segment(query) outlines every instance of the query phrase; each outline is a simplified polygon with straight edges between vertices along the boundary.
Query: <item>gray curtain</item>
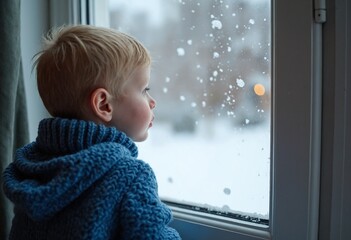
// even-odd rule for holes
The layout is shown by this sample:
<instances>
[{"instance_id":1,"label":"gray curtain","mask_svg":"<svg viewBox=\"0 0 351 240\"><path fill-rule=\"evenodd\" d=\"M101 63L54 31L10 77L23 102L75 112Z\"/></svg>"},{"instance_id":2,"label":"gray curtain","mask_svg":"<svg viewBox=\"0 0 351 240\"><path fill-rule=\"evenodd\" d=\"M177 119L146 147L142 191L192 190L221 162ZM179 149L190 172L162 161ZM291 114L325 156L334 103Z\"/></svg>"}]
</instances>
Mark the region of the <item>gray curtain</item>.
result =
<instances>
[{"instance_id":1,"label":"gray curtain","mask_svg":"<svg viewBox=\"0 0 351 240\"><path fill-rule=\"evenodd\" d=\"M14 151L18 147L28 143L29 139L26 102L25 96L21 57L20 42L20 0L0 0L0 122L0 168L1 174L6 166L13 160ZM7 239L8 234L11 223L12 207L9 202L5 197L3 193L2 180L0 180L1 185L0 198L0 239Z\"/></svg>"}]
</instances>

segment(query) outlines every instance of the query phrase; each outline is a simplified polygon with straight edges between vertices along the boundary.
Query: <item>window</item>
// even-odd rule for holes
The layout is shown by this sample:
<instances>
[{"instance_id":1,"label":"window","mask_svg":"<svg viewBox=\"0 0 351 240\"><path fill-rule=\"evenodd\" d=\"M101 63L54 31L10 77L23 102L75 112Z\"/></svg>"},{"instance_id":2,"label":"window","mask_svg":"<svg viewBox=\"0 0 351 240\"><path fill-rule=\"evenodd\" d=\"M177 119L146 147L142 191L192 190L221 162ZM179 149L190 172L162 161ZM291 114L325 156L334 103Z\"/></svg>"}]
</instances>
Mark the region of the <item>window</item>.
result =
<instances>
[{"instance_id":1,"label":"window","mask_svg":"<svg viewBox=\"0 0 351 240\"><path fill-rule=\"evenodd\" d=\"M159 192L162 199L170 203L197 210L244 219L268 225L269 213L270 166L271 62L271 9L269 0L256 0L252 1L240 0L233 1L229 0L196 1L190 0L145 1L133 0L109 0L110 27L133 35L143 42L150 51L154 60L151 81L151 92L157 102L155 123L147 141L139 145L140 158L150 163L155 171L159 185Z\"/></svg>"},{"instance_id":2,"label":"window","mask_svg":"<svg viewBox=\"0 0 351 240\"><path fill-rule=\"evenodd\" d=\"M318 154L320 154L318 132L319 111L321 102L318 98L321 89L317 87L320 74L320 59L318 44L321 26L313 23L313 1L298 0L294 1L273 0L270 4L272 35L271 43L272 57L266 56L272 66L271 73L272 85L267 88L263 85L271 94L271 111L272 121L270 138L271 142L270 177L269 226L191 210L185 208L181 206L172 206L175 218L173 223L184 239L287 239L316 239L318 232L319 182ZM83 11L90 19L81 22L108 26L108 0L67 1L53 1L50 6L55 13L55 4L61 3L67 5L67 10L71 9L70 4L77 4L83 2ZM184 39L184 46L177 46L176 55L186 57L189 52L186 49L189 39ZM187 102L191 104L194 100L185 95L178 96L181 102ZM218 21L210 22L217 31L221 25ZM138 24L144 24L145 16L140 16ZM57 24L68 23L59 19ZM246 87L248 82L243 78L237 78L243 80ZM228 189L222 188L223 192L229 193ZM222 73L217 70L216 77ZM170 43L175 39L169 38ZM257 1L257 8L261 8ZM165 84L169 81L164 78ZM198 1L202 4L206 1ZM224 25L221 19L222 29ZM171 106L172 112L175 107ZM169 18L174 17L170 14Z\"/></svg>"}]
</instances>

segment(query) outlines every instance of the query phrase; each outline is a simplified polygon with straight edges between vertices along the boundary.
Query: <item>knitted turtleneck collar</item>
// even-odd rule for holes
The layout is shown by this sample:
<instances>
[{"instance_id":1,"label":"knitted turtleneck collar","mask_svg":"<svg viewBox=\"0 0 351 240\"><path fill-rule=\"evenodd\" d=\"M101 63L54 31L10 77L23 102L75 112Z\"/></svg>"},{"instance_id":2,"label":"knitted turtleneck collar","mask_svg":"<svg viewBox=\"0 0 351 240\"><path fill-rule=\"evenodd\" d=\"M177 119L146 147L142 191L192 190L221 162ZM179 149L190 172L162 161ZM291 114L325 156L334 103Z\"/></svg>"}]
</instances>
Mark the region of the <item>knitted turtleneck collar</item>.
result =
<instances>
[{"instance_id":1,"label":"knitted turtleneck collar","mask_svg":"<svg viewBox=\"0 0 351 240\"><path fill-rule=\"evenodd\" d=\"M121 144L130 150L132 156L137 157L138 151L134 142L123 133L112 127L107 127L103 125L98 125L93 122L88 122L83 120L55 118L49 118L41 121L39 125L38 134L36 141L40 150L53 154L60 154L58 155L73 153L83 150L95 144L106 142L115 142Z\"/></svg>"},{"instance_id":2,"label":"knitted turtleneck collar","mask_svg":"<svg viewBox=\"0 0 351 240\"><path fill-rule=\"evenodd\" d=\"M49 218L69 204L91 186L116 164L125 164L129 161L135 161L138 153L137 148L133 141L123 133L114 128L110 128L103 125L98 125L92 122L54 118L42 120L39 126L38 136L36 141L18 150L14 162L4 171L4 190L6 194L16 206L22 209L32 218L38 220L44 220Z\"/></svg>"}]
</instances>

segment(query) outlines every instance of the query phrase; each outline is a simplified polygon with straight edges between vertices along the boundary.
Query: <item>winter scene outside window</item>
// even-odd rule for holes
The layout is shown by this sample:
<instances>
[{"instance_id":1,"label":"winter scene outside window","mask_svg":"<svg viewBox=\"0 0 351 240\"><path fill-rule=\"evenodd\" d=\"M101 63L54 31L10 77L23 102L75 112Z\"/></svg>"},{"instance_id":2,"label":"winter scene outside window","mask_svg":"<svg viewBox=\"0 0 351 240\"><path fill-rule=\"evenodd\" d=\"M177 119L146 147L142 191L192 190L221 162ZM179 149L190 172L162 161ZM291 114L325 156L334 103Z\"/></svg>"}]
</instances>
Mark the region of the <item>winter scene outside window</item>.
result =
<instances>
[{"instance_id":1,"label":"winter scene outside window","mask_svg":"<svg viewBox=\"0 0 351 240\"><path fill-rule=\"evenodd\" d=\"M141 40L150 51L153 58L150 92L157 102L154 125L150 130L148 140L139 144L139 158L149 163L155 171L158 180L160 197L166 201L194 207L194 209L206 209L210 212L219 212L223 214L239 214L268 221L269 215L271 139L271 4L269 0L129 0L109 0L109 15L110 27L130 34Z\"/></svg>"}]
</instances>

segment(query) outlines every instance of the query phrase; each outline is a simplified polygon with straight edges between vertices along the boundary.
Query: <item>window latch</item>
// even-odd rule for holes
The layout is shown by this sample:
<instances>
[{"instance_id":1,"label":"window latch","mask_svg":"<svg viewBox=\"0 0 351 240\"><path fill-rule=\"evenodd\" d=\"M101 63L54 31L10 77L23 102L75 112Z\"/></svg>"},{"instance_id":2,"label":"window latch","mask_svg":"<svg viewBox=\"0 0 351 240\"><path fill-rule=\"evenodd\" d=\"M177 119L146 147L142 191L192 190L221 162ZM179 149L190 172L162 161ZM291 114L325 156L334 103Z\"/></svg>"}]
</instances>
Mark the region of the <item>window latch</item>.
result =
<instances>
[{"instance_id":1,"label":"window latch","mask_svg":"<svg viewBox=\"0 0 351 240\"><path fill-rule=\"evenodd\" d=\"M314 21L317 23L325 23L326 21L326 1L324 0L314 0Z\"/></svg>"}]
</instances>

